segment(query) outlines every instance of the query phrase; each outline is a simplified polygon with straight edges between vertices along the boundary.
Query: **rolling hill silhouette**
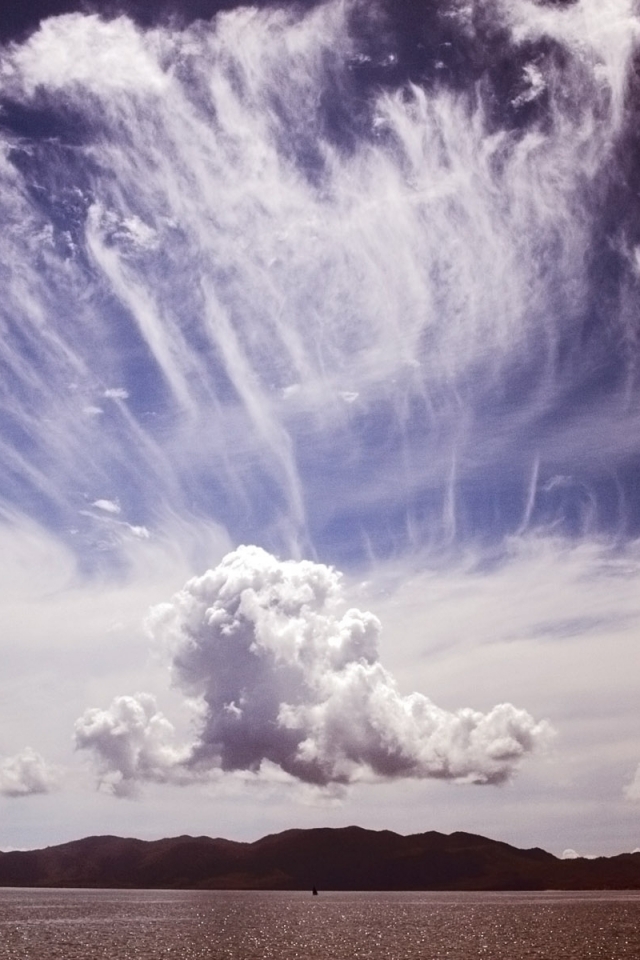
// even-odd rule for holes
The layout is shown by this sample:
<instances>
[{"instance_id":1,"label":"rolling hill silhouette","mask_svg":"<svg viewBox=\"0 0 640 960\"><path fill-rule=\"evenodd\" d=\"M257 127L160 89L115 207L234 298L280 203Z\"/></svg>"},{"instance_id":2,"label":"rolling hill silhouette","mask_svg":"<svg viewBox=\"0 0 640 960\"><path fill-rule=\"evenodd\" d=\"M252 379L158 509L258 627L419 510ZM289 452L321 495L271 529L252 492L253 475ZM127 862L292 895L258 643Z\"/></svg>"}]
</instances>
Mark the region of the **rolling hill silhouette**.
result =
<instances>
[{"instance_id":1,"label":"rolling hill silhouette","mask_svg":"<svg viewBox=\"0 0 640 960\"><path fill-rule=\"evenodd\" d=\"M250 843L191 836L151 841L104 836L91 837L39 850L0 853L0 886L126 888L310 890L314 884L321 890L455 890L640 889L640 853L590 859L562 860L540 849L521 850L509 844L462 832L446 835L433 831L409 836L354 827L337 829L325 828L285 831Z\"/></svg>"}]
</instances>

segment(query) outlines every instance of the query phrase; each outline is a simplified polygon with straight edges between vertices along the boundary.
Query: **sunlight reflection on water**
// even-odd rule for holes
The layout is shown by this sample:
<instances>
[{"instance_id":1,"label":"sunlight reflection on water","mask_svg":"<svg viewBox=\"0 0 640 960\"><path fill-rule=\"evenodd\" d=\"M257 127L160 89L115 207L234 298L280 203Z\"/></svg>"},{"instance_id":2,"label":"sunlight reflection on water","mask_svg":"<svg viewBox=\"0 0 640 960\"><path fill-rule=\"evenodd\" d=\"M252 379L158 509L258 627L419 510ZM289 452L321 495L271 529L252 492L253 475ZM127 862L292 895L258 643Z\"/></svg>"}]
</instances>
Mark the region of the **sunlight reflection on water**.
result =
<instances>
[{"instance_id":1,"label":"sunlight reflection on water","mask_svg":"<svg viewBox=\"0 0 640 960\"><path fill-rule=\"evenodd\" d=\"M620 960L640 957L640 892L530 893L322 893L317 899L300 892L247 892L34 890L13 888L0 891L0 960L162 960L169 957L193 960L371 960L394 957L398 960L475 960L484 956L493 960Z\"/></svg>"}]
</instances>

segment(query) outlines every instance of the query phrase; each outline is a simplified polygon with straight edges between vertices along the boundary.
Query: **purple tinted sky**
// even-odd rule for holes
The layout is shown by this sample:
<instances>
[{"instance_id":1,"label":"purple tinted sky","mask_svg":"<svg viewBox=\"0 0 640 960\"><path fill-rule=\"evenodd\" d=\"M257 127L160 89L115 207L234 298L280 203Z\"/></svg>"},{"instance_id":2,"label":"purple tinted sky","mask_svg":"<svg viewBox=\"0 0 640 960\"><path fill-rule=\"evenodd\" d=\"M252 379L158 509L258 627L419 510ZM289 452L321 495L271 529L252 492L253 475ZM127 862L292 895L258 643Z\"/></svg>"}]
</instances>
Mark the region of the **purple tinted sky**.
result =
<instances>
[{"instance_id":1,"label":"purple tinted sky","mask_svg":"<svg viewBox=\"0 0 640 960\"><path fill-rule=\"evenodd\" d=\"M637 846L637 649L640 610L638 360L639 239L636 72L640 23L631 0L544 2L270 4L247 8L195 2L114 7L43 4L3 17L0 89L3 304L1 310L0 480L5 678L0 769L5 847L49 843L86 833L208 833L248 838L286 826L354 822L400 830L465 829L556 851L612 852ZM148 612L243 543L278 557L250 551L206 581L207 615L184 592L169 633ZM362 622L337 615L339 599L380 619L372 647L359 645ZM188 635L201 653L196 687L182 669ZM212 609L237 637L237 659L211 624ZM316 583L334 582L326 564L343 572L331 607ZM252 606L237 591L250 583Z\"/></svg>"}]
</instances>

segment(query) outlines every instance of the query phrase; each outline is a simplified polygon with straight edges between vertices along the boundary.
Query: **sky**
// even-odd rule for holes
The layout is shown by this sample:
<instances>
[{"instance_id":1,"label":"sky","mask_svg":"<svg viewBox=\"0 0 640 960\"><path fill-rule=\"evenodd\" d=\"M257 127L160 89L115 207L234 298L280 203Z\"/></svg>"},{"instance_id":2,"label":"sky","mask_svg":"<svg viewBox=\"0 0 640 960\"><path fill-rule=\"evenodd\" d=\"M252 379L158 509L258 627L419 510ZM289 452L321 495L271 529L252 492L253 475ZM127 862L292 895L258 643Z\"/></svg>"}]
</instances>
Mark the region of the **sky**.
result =
<instances>
[{"instance_id":1,"label":"sky","mask_svg":"<svg viewBox=\"0 0 640 960\"><path fill-rule=\"evenodd\" d=\"M0 850L33 848L100 833L151 839L192 833L249 841L286 828L356 824L403 833L464 830L561 855L610 855L640 847L638 690L640 622L640 79L640 7L632 0L352 0L243 5L200 0L95 5L45 0L3 12L0 18L0 328Z\"/></svg>"}]
</instances>

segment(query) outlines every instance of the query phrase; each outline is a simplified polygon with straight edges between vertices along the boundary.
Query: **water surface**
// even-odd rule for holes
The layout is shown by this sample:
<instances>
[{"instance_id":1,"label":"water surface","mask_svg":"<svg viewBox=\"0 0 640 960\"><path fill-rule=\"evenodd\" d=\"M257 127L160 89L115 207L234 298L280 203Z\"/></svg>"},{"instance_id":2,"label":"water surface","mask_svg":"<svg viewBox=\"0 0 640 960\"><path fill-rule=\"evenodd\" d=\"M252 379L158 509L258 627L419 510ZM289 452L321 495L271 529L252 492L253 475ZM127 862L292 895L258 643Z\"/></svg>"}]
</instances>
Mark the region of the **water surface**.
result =
<instances>
[{"instance_id":1,"label":"water surface","mask_svg":"<svg viewBox=\"0 0 640 960\"><path fill-rule=\"evenodd\" d=\"M322 893L317 897L297 892L231 892L11 889L0 890L0 958L16 960L202 960L378 960L475 960L485 957L495 960L618 960L640 957L640 892L512 893Z\"/></svg>"}]
</instances>

